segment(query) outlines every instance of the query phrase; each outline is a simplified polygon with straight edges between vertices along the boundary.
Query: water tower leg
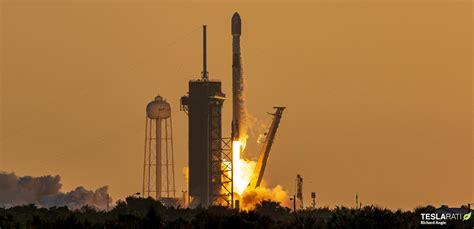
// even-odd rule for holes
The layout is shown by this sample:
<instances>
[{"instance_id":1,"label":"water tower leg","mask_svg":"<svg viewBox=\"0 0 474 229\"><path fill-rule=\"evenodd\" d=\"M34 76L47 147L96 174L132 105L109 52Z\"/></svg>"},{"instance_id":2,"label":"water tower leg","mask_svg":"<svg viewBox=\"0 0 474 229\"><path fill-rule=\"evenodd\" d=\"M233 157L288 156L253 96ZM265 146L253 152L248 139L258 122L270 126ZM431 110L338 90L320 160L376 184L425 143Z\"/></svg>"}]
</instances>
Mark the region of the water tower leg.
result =
<instances>
[{"instance_id":1,"label":"water tower leg","mask_svg":"<svg viewBox=\"0 0 474 229\"><path fill-rule=\"evenodd\" d=\"M161 132L161 119L159 118L157 119L156 120L156 198L158 201L161 196L161 170L162 166L161 161L162 152L161 148L161 139L162 141Z\"/></svg>"}]
</instances>

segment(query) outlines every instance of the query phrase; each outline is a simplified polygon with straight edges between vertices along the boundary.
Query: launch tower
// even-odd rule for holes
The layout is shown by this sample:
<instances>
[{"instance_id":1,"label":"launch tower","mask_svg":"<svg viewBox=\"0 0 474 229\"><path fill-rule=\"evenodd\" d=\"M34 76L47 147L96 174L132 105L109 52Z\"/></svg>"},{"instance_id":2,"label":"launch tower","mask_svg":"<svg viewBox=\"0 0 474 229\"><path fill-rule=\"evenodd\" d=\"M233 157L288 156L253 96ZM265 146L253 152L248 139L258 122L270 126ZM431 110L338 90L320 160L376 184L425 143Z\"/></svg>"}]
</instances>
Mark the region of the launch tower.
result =
<instances>
[{"instance_id":1,"label":"launch tower","mask_svg":"<svg viewBox=\"0 0 474 229\"><path fill-rule=\"evenodd\" d=\"M187 113L188 117L189 139L188 143L189 175L189 194L191 201L191 206L196 206L200 204L205 207L211 205L222 205L231 206L233 202L231 140L222 138L222 109L225 99L225 95L222 91L221 86L221 82L216 80L210 80L207 70L206 33L206 26L203 26L203 68L200 79L189 81L189 88L188 95L181 97L181 109Z\"/></svg>"}]
</instances>

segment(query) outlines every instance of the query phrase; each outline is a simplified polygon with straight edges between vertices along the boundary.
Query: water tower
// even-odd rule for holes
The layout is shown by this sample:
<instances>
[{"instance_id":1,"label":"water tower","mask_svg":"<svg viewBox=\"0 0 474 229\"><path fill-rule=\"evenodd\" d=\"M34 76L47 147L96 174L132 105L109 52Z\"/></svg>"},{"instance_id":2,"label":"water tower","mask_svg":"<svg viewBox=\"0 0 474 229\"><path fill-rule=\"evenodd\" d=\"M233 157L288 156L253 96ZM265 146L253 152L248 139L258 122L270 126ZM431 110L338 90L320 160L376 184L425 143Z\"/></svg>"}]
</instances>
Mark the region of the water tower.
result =
<instances>
[{"instance_id":1,"label":"water tower","mask_svg":"<svg viewBox=\"0 0 474 229\"><path fill-rule=\"evenodd\" d=\"M160 96L156 96L154 100L149 103L146 108L145 144L144 151L143 184L143 188L142 197L154 197L158 200L175 199L175 193L174 160L173 146L171 108L170 104Z\"/></svg>"}]
</instances>

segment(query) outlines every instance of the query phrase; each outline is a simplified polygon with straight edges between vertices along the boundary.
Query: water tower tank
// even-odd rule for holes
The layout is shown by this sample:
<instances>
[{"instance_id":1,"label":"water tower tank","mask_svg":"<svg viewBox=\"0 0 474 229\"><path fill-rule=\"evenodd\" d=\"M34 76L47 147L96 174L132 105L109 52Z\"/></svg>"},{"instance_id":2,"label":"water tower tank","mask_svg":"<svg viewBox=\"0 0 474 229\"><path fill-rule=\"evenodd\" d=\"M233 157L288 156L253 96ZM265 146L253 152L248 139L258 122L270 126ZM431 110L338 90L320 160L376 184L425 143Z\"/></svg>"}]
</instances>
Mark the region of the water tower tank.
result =
<instances>
[{"instance_id":1,"label":"water tower tank","mask_svg":"<svg viewBox=\"0 0 474 229\"><path fill-rule=\"evenodd\" d=\"M146 109L148 118L153 119L166 119L170 117L171 113L171 109L169 103L164 100L161 96L157 96L154 101L150 102L147 106Z\"/></svg>"}]
</instances>

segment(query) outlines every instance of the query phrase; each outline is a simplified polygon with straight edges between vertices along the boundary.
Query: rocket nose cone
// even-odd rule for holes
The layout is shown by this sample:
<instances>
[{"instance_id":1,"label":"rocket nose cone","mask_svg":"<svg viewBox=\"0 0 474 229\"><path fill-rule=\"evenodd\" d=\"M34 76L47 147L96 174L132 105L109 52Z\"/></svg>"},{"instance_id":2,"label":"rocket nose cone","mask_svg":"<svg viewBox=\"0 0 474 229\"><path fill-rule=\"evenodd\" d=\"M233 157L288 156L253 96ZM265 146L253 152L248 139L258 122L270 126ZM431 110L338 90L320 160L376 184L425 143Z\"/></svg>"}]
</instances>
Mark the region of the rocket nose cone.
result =
<instances>
[{"instance_id":1,"label":"rocket nose cone","mask_svg":"<svg viewBox=\"0 0 474 229\"><path fill-rule=\"evenodd\" d=\"M232 35L241 35L241 20L240 16L237 12L233 14L231 25L232 32Z\"/></svg>"},{"instance_id":2,"label":"rocket nose cone","mask_svg":"<svg viewBox=\"0 0 474 229\"><path fill-rule=\"evenodd\" d=\"M233 15L232 20L234 21L235 20L239 20L240 22L240 16L238 12L235 12Z\"/></svg>"}]
</instances>

